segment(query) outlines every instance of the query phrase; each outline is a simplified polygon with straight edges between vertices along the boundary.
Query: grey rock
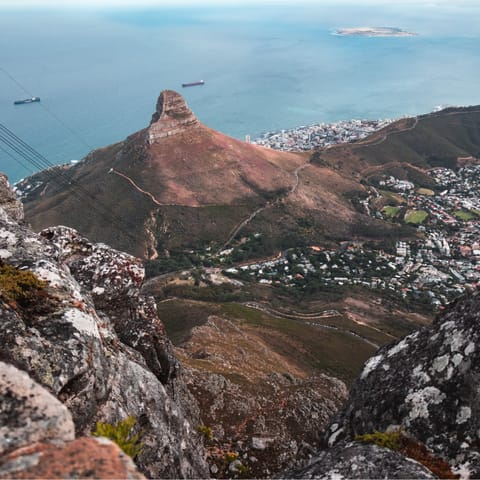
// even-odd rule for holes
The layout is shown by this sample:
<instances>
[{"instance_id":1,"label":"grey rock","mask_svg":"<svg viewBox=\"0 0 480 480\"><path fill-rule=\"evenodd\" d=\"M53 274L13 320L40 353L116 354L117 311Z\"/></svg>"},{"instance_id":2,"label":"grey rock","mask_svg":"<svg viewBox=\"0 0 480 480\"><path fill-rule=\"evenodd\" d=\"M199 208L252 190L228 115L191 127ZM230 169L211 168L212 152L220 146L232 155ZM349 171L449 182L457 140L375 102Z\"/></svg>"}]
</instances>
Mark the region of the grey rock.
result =
<instances>
[{"instance_id":1,"label":"grey rock","mask_svg":"<svg viewBox=\"0 0 480 480\"><path fill-rule=\"evenodd\" d=\"M399 426L438 455L448 460L451 465L464 476L478 478L480 474L480 456L478 449L480 425L480 296L477 292L458 301L437 319L431 327L421 329L394 344L384 347L367 362L360 376L351 389L349 400L328 429L325 440L331 446L342 440L353 440L356 434L370 433L374 430L384 431L394 426Z\"/></svg>"},{"instance_id":2,"label":"grey rock","mask_svg":"<svg viewBox=\"0 0 480 480\"><path fill-rule=\"evenodd\" d=\"M69 410L58 400L44 388L37 383L26 373L10 365L0 362L0 456L12 450L29 445L36 442L47 441L68 441L74 439L74 424Z\"/></svg>"},{"instance_id":3,"label":"grey rock","mask_svg":"<svg viewBox=\"0 0 480 480\"><path fill-rule=\"evenodd\" d=\"M24 213L23 206L11 188L8 179L5 175L0 173L0 207L6 212L9 217L18 222L23 221L24 217Z\"/></svg>"},{"instance_id":4,"label":"grey rock","mask_svg":"<svg viewBox=\"0 0 480 480\"><path fill-rule=\"evenodd\" d=\"M152 300L138 294L145 274L139 260L100 244L93 244L73 230L63 227L46 230L40 237L26 226L19 224L0 207L0 252L7 263L22 269L28 269L47 282L48 309L31 315L0 300L0 314L2 318L0 359L26 372L66 405L72 414L77 434L88 434L94 429L96 421L115 422L133 414L145 444L136 464L149 477L208 477L208 468L204 459L204 451L194 427L199 424L198 411L188 392Z\"/></svg>"},{"instance_id":5,"label":"grey rock","mask_svg":"<svg viewBox=\"0 0 480 480\"><path fill-rule=\"evenodd\" d=\"M103 244L93 244L73 229L66 227L51 227L40 233L57 247L57 260L68 266L75 279L91 294L96 310L108 316L120 341L141 353L149 368L163 384L168 384L169 380L178 374L179 365L174 355L171 343L168 339L163 324L158 318L154 298L140 295L140 290L145 276L144 269L140 260L128 254L113 249Z\"/></svg>"},{"instance_id":6,"label":"grey rock","mask_svg":"<svg viewBox=\"0 0 480 480\"><path fill-rule=\"evenodd\" d=\"M253 449L262 450L266 449L269 443L270 443L275 439L271 438L253 437L252 436L251 443Z\"/></svg>"},{"instance_id":7,"label":"grey rock","mask_svg":"<svg viewBox=\"0 0 480 480\"><path fill-rule=\"evenodd\" d=\"M329 479L333 480L348 479L380 478L403 479L430 479L437 478L427 469L417 462L406 458L396 452L370 444L364 444L354 442L347 444L340 444L322 453L311 462L307 467L293 472L287 473L285 478L308 479Z\"/></svg>"},{"instance_id":8,"label":"grey rock","mask_svg":"<svg viewBox=\"0 0 480 480\"><path fill-rule=\"evenodd\" d=\"M243 463L239 460L238 459L233 461L229 464L229 469L228 467L229 472L234 473L236 473L240 471L243 465Z\"/></svg>"}]
</instances>

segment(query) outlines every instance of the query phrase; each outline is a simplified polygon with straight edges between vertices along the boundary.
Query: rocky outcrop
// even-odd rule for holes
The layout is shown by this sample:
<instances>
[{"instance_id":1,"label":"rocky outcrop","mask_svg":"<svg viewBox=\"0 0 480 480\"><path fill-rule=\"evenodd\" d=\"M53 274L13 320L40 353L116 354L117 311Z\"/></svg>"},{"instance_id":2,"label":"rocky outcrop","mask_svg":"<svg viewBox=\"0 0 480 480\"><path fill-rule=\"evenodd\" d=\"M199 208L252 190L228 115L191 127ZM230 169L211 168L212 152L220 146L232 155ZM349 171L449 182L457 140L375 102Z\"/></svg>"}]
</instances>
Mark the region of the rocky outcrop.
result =
<instances>
[{"instance_id":1,"label":"rocky outcrop","mask_svg":"<svg viewBox=\"0 0 480 480\"><path fill-rule=\"evenodd\" d=\"M437 455L446 459L458 470L469 471L472 477L480 477L480 455L479 451L480 431L480 297L478 292L459 301L434 322L433 326L413 333L396 344L382 349L367 362L361 375L353 387L347 404L330 428L328 434L328 442L331 446L342 439L351 439L358 435L376 430L384 431L395 426L400 427L426 446Z\"/></svg>"},{"instance_id":2,"label":"rocky outcrop","mask_svg":"<svg viewBox=\"0 0 480 480\"><path fill-rule=\"evenodd\" d=\"M310 457L319 447L321 440L321 433L346 396L346 387L340 380L324 375L302 379L296 378L289 374L272 373L266 378L251 383L244 377L234 377L230 380L223 375L186 368L188 385L200 406L202 419L205 424L212 429L212 438L206 442L211 472L218 478L230 478L233 467L239 463L245 474L251 478L268 478L287 468L294 468ZM225 462L229 452L234 454L230 462Z\"/></svg>"},{"instance_id":3,"label":"rocky outcrop","mask_svg":"<svg viewBox=\"0 0 480 480\"><path fill-rule=\"evenodd\" d=\"M388 449L369 444L362 444L353 442L348 444L341 444L327 451L323 452L306 467L290 474L287 478L306 479L351 479L356 478L363 479L367 478L378 479L382 478L395 479L430 479L437 478L433 473L419 463L405 457L398 453Z\"/></svg>"},{"instance_id":4,"label":"rocky outcrop","mask_svg":"<svg viewBox=\"0 0 480 480\"><path fill-rule=\"evenodd\" d=\"M163 325L156 313L156 306L153 298L140 296L140 288L144 279L144 269L140 260L127 254L114 250L104 244L93 244L69 227L53 227L42 231L41 235L57 247L56 259L66 265L77 281L90 292L96 311L108 316L120 341L141 353L149 368L164 385L168 385L170 380L174 378L179 367Z\"/></svg>"},{"instance_id":5,"label":"rocky outcrop","mask_svg":"<svg viewBox=\"0 0 480 480\"><path fill-rule=\"evenodd\" d=\"M63 479L75 478L90 479L118 479L139 480L146 479L137 469L131 459L114 443L104 438L83 437L65 444L52 444L38 443L11 453L2 459L4 463L0 468L0 479L7 479L58 478Z\"/></svg>"},{"instance_id":6,"label":"rocky outcrop","mask_svg":"<svg viewBox=\"0 0 480 480\"><path fill-rule=\"evenodd\" d=\"M63 404L41 386L31 379L29 375L11 365L0 362L0 456L10 451L37 442L54 441L69 441L74 439L74 426L70 412Z\"/></svg>"},{"instance_id":7,"label":"rocky outcrop","mask_svg":"<svg viewBox=\"0 0 480 480\"><path fill-rule=\"evenodd\" d=\"M15 221L19 221L23 220L24 216L23 205L17 198L15 194L10 187L7 177L3 174L0 173L0 205L7 214Z\"/></svg>"},{"instance_id":8,"label":"rocky outcrop","mask_svg":"<svg viewBox=\"0 0 480 480\"><path fill-rule=\"evenodd\" d=\"M162 138L175 135L200 125L193 112L189 109L185 101L181 95L174 91L168 90L163 90L159 96L156 107L156 112L153 114L151 123L148 129L148 141L150 145Z\"/></svg>"},{"instance_id":9,"label":"rocky outcrop","mask_svg":"<svg viewBox=\"0 0 480 480\"><path fill-rule=\"evenodd\" d=\"M480 478L480 472L480 392L480 293L476 292L470 296L459 300L434 321L433 326L424 328L406 337L397 343L383 348L367 362L360 376L352 387L348 401L329 427L324 438L326 450L306 468L293 474L298 478L334 478L326 471L339 473L335 478L420 478L420 474L405 468L405 458L396 453L386 462L381 459L372 463L373 457L365 451L366 446L356 443L345 446L347 442L376 431L386 438L389 432L399 432L414 448L397 448L409 458L417 458L432 471L437 472L443 478ZM361 449L365 461L360 469L358 453Z\"/></svg>"},{"instance_id":10,"label":"rocky outcrop","mask_svg":"<svg viewBox=\"0 0 480 480\"><path fill-rule=\"evenodd\" d=\"M74 441L74 425L70 411L56 398L32 379L28 374L0 361L0 478L122 478L141 479L145 477L139 473L131 459L122 452L118 446L104 438L81 438Z\"/></svg>"},{"instance_id":11,"label":"rocky outcrop","mask_svg":"<svg viewBox=\"0 0 480 480\"><path fill-rule=\"evenodd\" d=\"M35 309L28 309L2 296L0 306L2 320L0 360L25 372L62 402L71 411L77 435L89 434L97 421L112 423L134 415L144 447L135 461L142 471L150 477L204 477L208 475L196 429L198 421L185 388L169 343L152 301L138 294L144 273L139 260L101 244L93 244L73 230L61 227L47 230L40 236L15 221L0 207L0 250L10 266L29 271L45 282Z\"/></svg>"}]
</instances>

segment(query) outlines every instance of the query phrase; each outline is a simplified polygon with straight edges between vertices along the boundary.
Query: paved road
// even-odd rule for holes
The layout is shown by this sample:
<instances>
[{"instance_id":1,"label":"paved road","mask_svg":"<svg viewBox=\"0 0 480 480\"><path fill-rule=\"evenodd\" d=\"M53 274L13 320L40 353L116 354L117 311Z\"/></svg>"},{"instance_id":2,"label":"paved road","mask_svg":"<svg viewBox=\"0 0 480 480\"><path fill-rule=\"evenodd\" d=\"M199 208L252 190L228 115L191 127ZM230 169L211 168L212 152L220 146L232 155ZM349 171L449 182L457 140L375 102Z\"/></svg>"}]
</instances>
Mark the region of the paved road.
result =
<instances>
[{"instance_id":1,"label":"paved road","mask_svg":"<svg viewBox=\"0 0 480 480\"><path fill-rule=\"evenodd\" d=\"M309 314L289 313L280 312L265 305L254 302L245 302L243 305L263 312L278 318L282 318L309 325L318 328L337 331L344 334L354 337L368 344L376 349L377 349L381 346L369 340L363 336L351 330L332 325L327 325L313 321L311 320L319 320L327 318L336 317L342 315L336 310L326 310Z\"/></svg>"}]
</instances>

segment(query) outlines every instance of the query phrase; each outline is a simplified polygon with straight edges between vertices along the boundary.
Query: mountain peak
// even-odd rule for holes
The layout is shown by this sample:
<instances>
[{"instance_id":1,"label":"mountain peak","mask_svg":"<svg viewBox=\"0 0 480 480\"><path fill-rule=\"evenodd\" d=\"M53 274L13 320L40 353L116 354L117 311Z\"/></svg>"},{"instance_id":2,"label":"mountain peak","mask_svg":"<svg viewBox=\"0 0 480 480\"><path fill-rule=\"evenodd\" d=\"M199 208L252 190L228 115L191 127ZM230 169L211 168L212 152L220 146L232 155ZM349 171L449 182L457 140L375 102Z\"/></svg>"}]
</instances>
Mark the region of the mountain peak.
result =
<instances>
[{"instance_id":1,"label":"mountain peak","mask_svg":"<svg viewBox=\"0 0 480 480\"><path fill-rule=\"evenodd\" d=\"M180 133L188 129L199 125L197 118L187 105L183 97L177 92L170 90L165 90L161 92L157 101L156 110L152 117L151 123L148 132L148 138L149 144L153 144L159 139Z\"/></svg>"}]
</instances>

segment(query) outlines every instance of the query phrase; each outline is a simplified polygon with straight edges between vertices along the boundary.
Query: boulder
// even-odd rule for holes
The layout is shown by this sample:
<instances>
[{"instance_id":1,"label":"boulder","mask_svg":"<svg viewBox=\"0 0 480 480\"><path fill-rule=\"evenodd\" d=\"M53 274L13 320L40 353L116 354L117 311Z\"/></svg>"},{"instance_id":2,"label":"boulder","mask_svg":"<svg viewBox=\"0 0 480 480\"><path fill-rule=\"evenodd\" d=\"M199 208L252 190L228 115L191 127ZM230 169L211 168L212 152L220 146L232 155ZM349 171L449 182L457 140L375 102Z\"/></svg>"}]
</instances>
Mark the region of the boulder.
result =
<instances>
[{"instance_id":1,"label":"boulder","mask_svg":"<svg viewBox=\"0 0 480 480\"><path fill-rule=\"evenodd\" d=\"M480 437L480 294L477 292L458 301L434 321L433 325L419 330L396 343L383 348L367 362L360 376L352 387L348 401L328 429L325 439L327 445L332 446L343 440L353 440L356 435L386 430L399 427L423 444L436 455L445 459L462 475L476 478L480 477L480 455L478 446Z\"/></svg>"},{"instance_id":2,"label":"boulder","mask_svg":"<svg viewBox=\"0 0 480 480\"><path fill-rule=\"evenodd\" d=\"M117 445L105 438L84 437L74 440L75 434L74 425L70 411L61 402L24 372L11 365L0 362L0 478L118 478L141 479L145 478L137 469L132 461Z\"/></svg>"},{"instance_id":3,"label":"boulder","mask_svg":"<svg viewBox=\"0 0 480 480\"><path fill-rule=\"evenodd\" d=\"M18 448L26 446L36 442L54 441L68 441L74 439L74 426L70 412L60 401L37 383L26 373L11 365L0 362L0 456Z\"/></svg>"},{"instance_id":4,"label":"boulder","mask_svg":"<svg viewBox=\"0 0 480 480\"><path fill-rule=\"evenodd\" d=\"M438 478L422 465L395 452L386 448L382 448L375 445L354 442L346 444L341 444L323 452L306 467L286 475L286 478L305 479L315 479L336 480L357 478L362 479L366 478L413 479L430 479Z\"/></svg>"},{"instance_id":5,"label":"boulder","mask_svg":"<svg viewBox=\"0 0 480 480\"><path fill-rule=\"evenodd\" d=\"M137 469L131 459L114 443L104 438L83 437L64 444L53 444L39 443L13 452L3 459L3 463L0 467L0 478L5 479L13 478L18 479L44 478L53 479L69 479L73 478L92 479L122 479L141 480L146 478Z\"/></svg>"}]
</instances>

